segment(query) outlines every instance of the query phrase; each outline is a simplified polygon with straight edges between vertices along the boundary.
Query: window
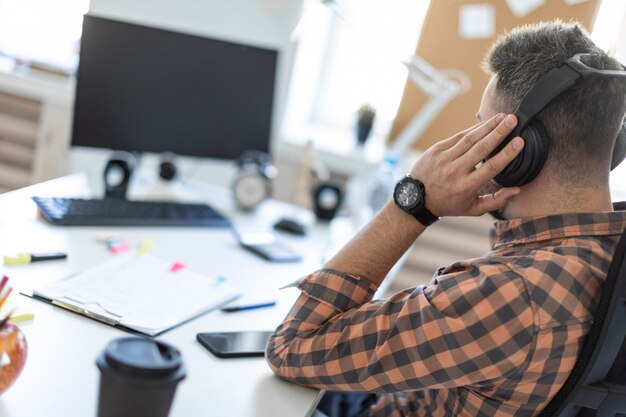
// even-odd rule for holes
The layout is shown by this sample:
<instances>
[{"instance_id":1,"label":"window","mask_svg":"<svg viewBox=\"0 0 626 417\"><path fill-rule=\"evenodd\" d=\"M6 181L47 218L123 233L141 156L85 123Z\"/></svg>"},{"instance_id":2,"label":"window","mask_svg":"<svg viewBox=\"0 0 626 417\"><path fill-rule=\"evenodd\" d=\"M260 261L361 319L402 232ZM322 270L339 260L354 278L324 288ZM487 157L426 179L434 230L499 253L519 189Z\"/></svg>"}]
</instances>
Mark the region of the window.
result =
<instances>
[{"instance_id":1,"label":"window","mask_svg":"<svg viewBox=\"0 0 626 417\"><path fill-rule=\"evenodd\" d=\"M326 1L327 7L317 0L307 2L300 27L296 31L300 45L295 64L283 133L290 139L295 139L299 136L310 135L321 141L321 136L331 137L331 147L351 149L355 140L352 134L358 108L365 103L373 104L377 111L375 130L382 135L386 134L395 116L406 80L407 71L401 62L413 54L429 2L410 0L343 0L336 3Z\"/></svg>"},{"instance_id":2,"label":"window","mask_svg":"<svg viewBox=\"0 0 626 417\"><path fill-rule=\"evenodd\" d=\"M74 72L78 61L77 53L82 27L82 17L88 10L89 0L0 0L0 56L5 55L28 62L33 62L50 66L69 73Z\"/></svg>"}]
</instances>

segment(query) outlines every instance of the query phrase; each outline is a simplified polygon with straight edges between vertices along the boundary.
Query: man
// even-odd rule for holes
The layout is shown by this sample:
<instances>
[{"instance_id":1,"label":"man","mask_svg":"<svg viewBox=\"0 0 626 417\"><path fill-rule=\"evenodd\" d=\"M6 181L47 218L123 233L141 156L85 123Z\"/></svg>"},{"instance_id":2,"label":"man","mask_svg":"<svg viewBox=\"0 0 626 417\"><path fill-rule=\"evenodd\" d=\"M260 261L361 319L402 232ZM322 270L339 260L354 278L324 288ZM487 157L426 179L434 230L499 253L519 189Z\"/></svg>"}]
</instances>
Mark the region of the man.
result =
<instances>
[{"instance_id":1,"label":"man","mask_svg":"<svg viewBox=\"0 0 626 417\"><path fill-rule=\"evenodd\" d=\"M477 113L480 123L432 146L413 166L410 176L424 184L426 210L439 216L478 215L497 210L506 220L496 223L497 241L494 250L479 258L462 261L438 270L429 285L403 290L386 300L372 301L373 294L390 269L426 228L429 219L419 221L392 201L322 269L294 283L303 293L267 345L267 359L275 374L294 383L330 391L363 394L330 396L325 402L339 404L342 412L326 407L324 411L346 416L531 416L542 410L567 379L590 325L617 240L626 226L626 211L612 211L608 179L614 142L626 112L626 82L616 78L587 78L551 102L538 116L545 126L551 143L547 161L537 177L526 185L489 192L485 186L515 158L526 144L520 137L514 138L494 157L489 156L518 123L512 113L538 79L577 53L592 53L590 67L621 70L620 64L603 53L578 25L555 22L517 29L497 41L485 60L491 76Z\"/></svg>"}]
</instances>

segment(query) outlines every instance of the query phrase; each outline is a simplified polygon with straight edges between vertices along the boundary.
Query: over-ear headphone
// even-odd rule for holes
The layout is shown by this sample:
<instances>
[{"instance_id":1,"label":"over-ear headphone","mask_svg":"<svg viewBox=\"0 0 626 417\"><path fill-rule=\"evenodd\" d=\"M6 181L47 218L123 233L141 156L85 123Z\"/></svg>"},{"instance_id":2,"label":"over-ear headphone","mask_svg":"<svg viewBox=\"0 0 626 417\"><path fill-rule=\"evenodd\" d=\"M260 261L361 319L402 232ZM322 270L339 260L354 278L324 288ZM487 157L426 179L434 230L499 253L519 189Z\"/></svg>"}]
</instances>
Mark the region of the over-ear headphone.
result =
<instances>
[{"instance_id":1,"label":"over-ear headphone","mask_svg":"<svg viewBox=\"0 0 626 417\"><path fill-rule=\"evenodd\" d=\"M614 77L626 77L626 71L604 70L595 69L584 64L580 59L592 54L577 54L567 60L560 66L551 70L538 80L522 100L514 114L519 122L513 131L496 149L489 157L493 156L497 153L516 136L521 136L525 142L524 147L518 156L500 173L493 179L497 184L504 187L521 186L531 182L539 173L546 162L550 146L548 136L542 123L536 118L537 114L559 95L586 77L591 76ZM626 124L624 124L618 134L612 155L611 170L618 166L626 157Z\"/></svg>"}]
</instances>

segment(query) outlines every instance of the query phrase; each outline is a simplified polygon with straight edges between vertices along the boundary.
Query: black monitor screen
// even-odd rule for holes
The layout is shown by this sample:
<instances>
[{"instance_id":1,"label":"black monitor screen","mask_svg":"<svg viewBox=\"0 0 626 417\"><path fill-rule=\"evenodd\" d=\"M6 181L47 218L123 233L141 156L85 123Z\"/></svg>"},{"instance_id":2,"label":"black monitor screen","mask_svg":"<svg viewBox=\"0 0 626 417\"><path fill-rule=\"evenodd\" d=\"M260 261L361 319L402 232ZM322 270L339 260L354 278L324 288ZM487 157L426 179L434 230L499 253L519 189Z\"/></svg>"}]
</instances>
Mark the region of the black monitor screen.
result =
<instances>
[{"instance_id":1,"label":"black monitor screen","mask_svg":"<svg viewBox=\"0 0 626 417\"><path fill-rule=\"evenodd\" d=\"M85 15L77 80L72 141L73 145L145 152L172 152L183 155L233 159L246 149L268 151L269 144L277 55L276 51L89 16Z\"/></svg>"}]
</instances>

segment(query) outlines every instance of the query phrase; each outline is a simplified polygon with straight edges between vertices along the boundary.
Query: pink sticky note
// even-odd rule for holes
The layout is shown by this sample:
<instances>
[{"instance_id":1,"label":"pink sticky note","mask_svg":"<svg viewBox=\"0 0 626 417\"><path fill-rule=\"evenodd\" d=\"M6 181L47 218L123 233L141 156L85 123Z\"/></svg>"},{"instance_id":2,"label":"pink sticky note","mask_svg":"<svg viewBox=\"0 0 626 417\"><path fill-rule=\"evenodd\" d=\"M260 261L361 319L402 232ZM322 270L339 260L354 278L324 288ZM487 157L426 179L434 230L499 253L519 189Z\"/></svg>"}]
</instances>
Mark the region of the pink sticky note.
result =
<instances>
[{"instance_id":1,"label":"pink sticky note","mask_svg":"<svg viewBox=\"0 0 626 417\"><path fill-rule=\"evenodd\" d=\"M170 268L171 273L172 272L176 272L186 267L185 266L182 262L173 262Z\"/></svg>"},{"instance_id":2,"label":"pink sticky note","mask_svg":"<svg viewBox=\"0 0 626 417\"><path fill-rule=\"evenodd\" d=\"M130 244L126 241L121 241L117 242L113 243L115 244L108 245L108 250L112 253L117 254L125 251L129 249L130 249Z\"/></svg>"}]
</instances>

